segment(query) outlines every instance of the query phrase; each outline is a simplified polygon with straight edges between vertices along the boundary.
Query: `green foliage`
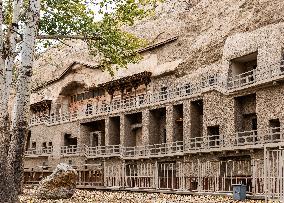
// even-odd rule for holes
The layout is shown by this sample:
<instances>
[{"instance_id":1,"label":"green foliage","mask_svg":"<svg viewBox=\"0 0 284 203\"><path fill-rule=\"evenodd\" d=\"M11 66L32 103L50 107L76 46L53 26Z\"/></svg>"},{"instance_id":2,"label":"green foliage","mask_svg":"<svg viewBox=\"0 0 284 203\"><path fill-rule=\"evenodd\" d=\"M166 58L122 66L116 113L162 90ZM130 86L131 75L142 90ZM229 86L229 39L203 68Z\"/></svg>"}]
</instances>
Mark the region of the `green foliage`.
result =
<instances>
[{"instance_id":1,"label":"green foliage","mask_svg":"<svg viewBox=\"0 0 284 203\"><path fill-rule=\"evenodd\" d=\"M136 51L146 45L146 41L124 31L122 27L133 25L135 21L140 20L151 14L156 6L156 3L163 0L41 0L42 6L40 15L41 17L39 28L39 34L52 35L76 35L85 36L91 54L96 55L100 55L102 59L101 62L102 68L113 74L115 69L127 66L128 63L134 63L139 61L140 57ZM11 23L13 7L13 0L4 0L5 27L5 32L8 32ZM20 33L25 19L25 12L27 11L29 0L23 0L23 5L21 11ZM54 40L40 40L38 44L43 45L45 48L55 43Z\"/></svg>"},{"instance_id":2,"label":"green foliage","mask_svg":"<svg viewBox=\"0 0 284 203\"><path fill-rule=\"evenodd\" d=\"M94 13L92 10L88 9L87 5L81 0L42 0L41 16L40 27L40 33L44 33L52 35L57 34L65 35L70 34L83 34L89 30L92 23L93 23Z\"/></svg>"},{"instance_id":3,"label":"green foliage","mask_svg":"<svg viewBox=\"0 0 284 203\"><path fill-rule=\"evenodd\" d=\"M117 68L126 67L128 63L134 63L139 61L140 57L136 50L146 45L146 42L133 35L125 32L122 28L125 26L132 26L136 20L141 20L151 13L155 7L158 0L42 0L42 8L40 26L40 34L61 35L81 35L89 38L94 36L94 40L90 39L86 40L91 54L95 55L99 54L102 58L101 64L103 68L113 74L113 67ZM98 21L97 19L98 15L102 18Z\"/></svg>"}]
</instances>

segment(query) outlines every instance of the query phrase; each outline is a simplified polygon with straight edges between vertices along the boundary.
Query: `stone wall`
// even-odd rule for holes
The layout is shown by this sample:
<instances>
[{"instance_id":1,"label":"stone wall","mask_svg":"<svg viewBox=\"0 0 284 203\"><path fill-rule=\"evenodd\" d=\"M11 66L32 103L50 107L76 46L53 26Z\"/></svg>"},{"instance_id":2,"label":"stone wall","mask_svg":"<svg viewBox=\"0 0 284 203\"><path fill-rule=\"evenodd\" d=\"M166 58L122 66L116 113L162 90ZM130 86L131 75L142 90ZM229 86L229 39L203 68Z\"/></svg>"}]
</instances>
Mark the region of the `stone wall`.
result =
<instances>
[{"instance_id":1,"label":"stone wall","mask_svg":"<svg viewBox=\"0 0 284 203\"><path fill-rule=\"evenodd\" d=\"M31 134L31 139L30 143L35 142L36 142L37 147L39 150L42 146L42 143L47 142L52 142L53 145L54 155L57 158L61 157L60 156L60 150L61 146L64 146L64 135L67 134L71 134L73 138L74 137L78 138L79 147L80 145L80 138L81 140L80 133L80 127L78 122L72 122L70 123L69 123L58 125L48 127L45 125L34 126L30 128Z\"/></svg>"},{"instance_id":2,"label":"stone wall","mask_svg":"<svg viewBox=\"0 0 284 203\"><path fill-rule=\"evenodd\" d=\"M283 104L284 106L283 99L284 88L283 84L279 83L280 84L276 84L273 86L265 88L262 89L257 92L257 99L256 106L258 118L258 128L261 130L265 130L270 127L269 124L269 120L275 119L279 119L281 127L283 127L284 123Z\"/></svg>"}]
</instances>

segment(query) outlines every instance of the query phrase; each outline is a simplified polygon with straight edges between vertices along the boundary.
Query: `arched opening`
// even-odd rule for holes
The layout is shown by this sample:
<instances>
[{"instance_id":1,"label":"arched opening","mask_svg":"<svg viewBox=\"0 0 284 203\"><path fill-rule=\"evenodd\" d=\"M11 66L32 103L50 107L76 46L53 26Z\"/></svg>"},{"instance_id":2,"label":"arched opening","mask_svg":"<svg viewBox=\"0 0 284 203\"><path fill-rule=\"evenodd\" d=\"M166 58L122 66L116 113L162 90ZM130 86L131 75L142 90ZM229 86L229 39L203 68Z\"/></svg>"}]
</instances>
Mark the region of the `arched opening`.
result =
<instances>
[{"instance_id":1,"label":"arched opening","mask_svg":"<svg viewBox=\"0 0 284 203\"><path fill-rule=\"evenodd\" d=\"M60 113L69 112L70 110L70 106L74 101L73 95L78 95L78 99L80 99L80 97L79 95L83 94L86 88L86 84L81 82L73 81L69 83L62 88L59 94L59 96L56 102L56 113L62 112ZM74 110L72 111L76 110L75 106L74 108L73 106ZM83 97L82 100L84 99Z\"/></svg>"},{"instance_id":2,"label":"arched opening","mask_svg":"<svg viewBox=\"0 0 284 203\"><path fill-rule=\"evenodd\" d=\"M85 90L86 86L86 84L82 82L74 81L73 81L69 83L64 86L61 90L59 94L61 96L71 96L75 94L79 94L77 93L82 92Z\"/></svg>"}]
</instances>

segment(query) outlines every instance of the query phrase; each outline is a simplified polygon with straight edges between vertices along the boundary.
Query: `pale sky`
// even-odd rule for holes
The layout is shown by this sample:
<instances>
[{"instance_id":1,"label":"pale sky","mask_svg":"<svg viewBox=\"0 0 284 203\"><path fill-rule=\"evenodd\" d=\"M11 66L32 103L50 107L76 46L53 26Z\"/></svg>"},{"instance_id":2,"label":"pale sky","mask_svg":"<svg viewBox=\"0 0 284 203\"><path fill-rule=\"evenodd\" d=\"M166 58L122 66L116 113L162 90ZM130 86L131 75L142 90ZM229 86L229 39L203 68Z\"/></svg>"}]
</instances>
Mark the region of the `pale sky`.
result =
<instances>
[{"instance_id":1,"label":"pale sky","mask_svg":"<svg viewBox=\"0 0 284 203\"><path fill-rule=\"evenodd\" d=\"M99 14L96 11L99 11L99 7L98 5L90 4L90 6L89 6L91 10L95 11L94 13L96 13L95 16L94 15L96 21L97 21L101 20L103 16ZM103 10L109 12L114 11L112 10L116 7L112 4L108 5L108 7Z\"/></svg>"}]
</instances>

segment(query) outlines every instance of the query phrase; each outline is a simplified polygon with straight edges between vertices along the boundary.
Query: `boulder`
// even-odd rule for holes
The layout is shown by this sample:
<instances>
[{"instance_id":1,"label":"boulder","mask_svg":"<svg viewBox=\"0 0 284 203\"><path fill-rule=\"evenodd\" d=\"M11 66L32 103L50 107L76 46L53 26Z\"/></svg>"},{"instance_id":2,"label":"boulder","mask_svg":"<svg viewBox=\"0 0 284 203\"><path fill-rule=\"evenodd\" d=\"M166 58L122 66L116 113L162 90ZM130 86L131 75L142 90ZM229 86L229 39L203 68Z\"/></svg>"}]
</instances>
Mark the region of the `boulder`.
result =
<instances>
[{"instance_id":1,"label":"boulder","mask_svg":"<svg viewBox=\"0 0 284 203\"><path fill-rule=\"evenodd\" d=\"M76 188L77 176L78 176L76 170L74 169L70 166L66 164L62 163L60 163L56 168L52 174L41 181L38 188L37 187L36 194L37 198L42 199L67 199L72 197L75 192Z\"/></svg>"}]
</instances>

